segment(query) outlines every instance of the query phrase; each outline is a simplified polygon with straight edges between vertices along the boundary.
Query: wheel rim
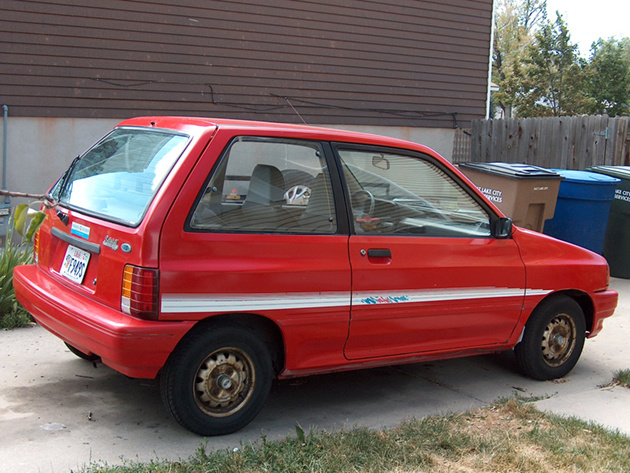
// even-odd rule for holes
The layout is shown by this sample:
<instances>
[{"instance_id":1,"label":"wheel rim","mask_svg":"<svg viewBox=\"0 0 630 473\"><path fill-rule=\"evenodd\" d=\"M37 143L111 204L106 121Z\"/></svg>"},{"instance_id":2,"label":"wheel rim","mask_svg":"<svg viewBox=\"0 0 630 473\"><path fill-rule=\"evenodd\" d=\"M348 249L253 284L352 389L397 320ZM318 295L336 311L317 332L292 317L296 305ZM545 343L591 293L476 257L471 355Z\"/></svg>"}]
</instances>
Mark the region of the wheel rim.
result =
<instances>
[{"instance_id":1,"label":"wheel rim","mask_svg":"<svg viewBox=\"0 0 630 473\"><path fill-rule=\"evenodd\" d=\"M548 365L554 367L559 366L565 363L574 351L576 344L576 327L572 318L566 314L562 314L553 318L548 324L543 332L542 343L542 352L544 360Z\"/></svg>"},{"instance_id":2,"label":"wheel rim","mask_svg":"<svg viewBox=\"0 0 630 473\"><path fill-rule=\"evenodd\" d=\"M237 348L222 348L210 354L198 367L195 378L193 387L195 395L195 400L200 409L209 415L216 417L226 417L234 414L245 406L253 394L255 383L255 373L253 361L248 354Z\"/></svg>"}]
</instances>

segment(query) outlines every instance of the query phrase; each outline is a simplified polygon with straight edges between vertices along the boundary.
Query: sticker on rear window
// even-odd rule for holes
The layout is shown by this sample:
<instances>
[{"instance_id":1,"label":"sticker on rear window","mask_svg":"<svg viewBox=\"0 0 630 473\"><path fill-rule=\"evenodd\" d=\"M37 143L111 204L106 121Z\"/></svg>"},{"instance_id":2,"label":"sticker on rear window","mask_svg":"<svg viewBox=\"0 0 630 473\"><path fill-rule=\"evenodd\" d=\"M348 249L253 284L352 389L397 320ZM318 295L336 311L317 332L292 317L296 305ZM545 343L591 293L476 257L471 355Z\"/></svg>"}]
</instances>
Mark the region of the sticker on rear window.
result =
<instances>
[{"instance_id":1,"label":"sticker on rear window","mask_svg":"<svg viewBox=\"0 0 630 473\"><path fill-rule=\"evenodd\" d=\"M73 222L71 226L71 233L77 236L81 237L85 239L89 239L90 232L90 228L88 227L75 222Z\"/></svg>"}]
</instances>

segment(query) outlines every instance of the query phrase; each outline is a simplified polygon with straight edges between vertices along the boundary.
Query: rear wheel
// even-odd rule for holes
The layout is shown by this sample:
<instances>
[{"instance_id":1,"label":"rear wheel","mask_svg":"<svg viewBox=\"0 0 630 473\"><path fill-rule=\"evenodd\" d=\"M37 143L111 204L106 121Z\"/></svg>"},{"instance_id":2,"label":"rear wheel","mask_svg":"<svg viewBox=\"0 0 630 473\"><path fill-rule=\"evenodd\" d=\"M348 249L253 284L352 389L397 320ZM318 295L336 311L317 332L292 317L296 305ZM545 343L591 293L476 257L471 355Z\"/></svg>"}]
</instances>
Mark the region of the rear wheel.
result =
<instances>
[{"instance_id":1,"label":"rear wheel","mask_svg":"<svg viewBox=\"0 0 630 473\"><path fill-rule=\"evenodd\" d=\"M570 372L576 364L582 352L586 333L584 313L578 303L572 299L564 296L553 298L543 302L534 312L527 323L522 341L515 347L515 351L518 364L522 372L529 377L540 380L547 380L561 378Z\"/></svg>"},{"instance_id":2,"label":"rear wheel","mask_svg":"<svg viewBox=\"0 0 630 473\"><path fill-rule=\"evenodd\" d=\"M164 403L178 422L187 429L198 434L206 436L227 434L239 430L253 420L263 406L269 392L273 375L271 357L264 343L249 332L235 327L208 327L207 330L195 333L183 340L172 355L163 370L160 379L161 392Z\"/></svg>"}]
</instances>

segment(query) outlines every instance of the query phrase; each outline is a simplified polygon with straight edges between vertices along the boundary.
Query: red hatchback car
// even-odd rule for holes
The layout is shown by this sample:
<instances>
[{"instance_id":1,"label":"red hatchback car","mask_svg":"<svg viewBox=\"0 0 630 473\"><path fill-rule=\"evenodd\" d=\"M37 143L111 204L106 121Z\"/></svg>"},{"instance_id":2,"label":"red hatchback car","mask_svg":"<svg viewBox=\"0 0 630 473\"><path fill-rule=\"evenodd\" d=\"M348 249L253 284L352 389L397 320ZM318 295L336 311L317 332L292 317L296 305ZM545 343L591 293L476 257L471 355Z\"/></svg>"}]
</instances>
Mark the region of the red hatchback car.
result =
<instances>
[{"instance_id":1,"label":"red hatchback car","mask_svg":"<svg viewBox=\"0 0 630 473\"><path fill-rule=\"evenodd\" d=\"M16 268L13 280L18 298L42 326L61 338L77 356L100 357L105 364L132 378L160 378L162 398L172 414L185 428L203 435L228 434L248 424L262 408L274 377L284 378L336 371L456 357L514 349L523 374L542 380L565 376L577 363L586 337L594 337L617 306L617 294L610 290L607 262L597 254L534 232L517 228L454 167L430 149L414 143L358 133L292 125L202 118L146 117L124 121L71 165L48 192L47 217L35 240L35 264Z\"/></svg>"}]
</instances>

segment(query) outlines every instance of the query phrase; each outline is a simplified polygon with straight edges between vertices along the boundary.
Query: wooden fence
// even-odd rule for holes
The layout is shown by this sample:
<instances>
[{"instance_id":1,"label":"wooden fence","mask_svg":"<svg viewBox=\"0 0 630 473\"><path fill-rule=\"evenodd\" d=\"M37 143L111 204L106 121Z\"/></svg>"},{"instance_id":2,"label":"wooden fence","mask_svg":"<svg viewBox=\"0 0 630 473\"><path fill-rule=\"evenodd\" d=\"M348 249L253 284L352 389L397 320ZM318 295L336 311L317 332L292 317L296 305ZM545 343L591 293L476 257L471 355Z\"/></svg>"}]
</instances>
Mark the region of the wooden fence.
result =
<instances>
[{"instance_id":1,"label":"wooden fence","mask_svg":"<svg viewBox=\"0 0 630 473\"><path fill-rule=\"evenodd\" d=\"M590 166L599 165L630 165L630 137L629 133L630 117L619 117L613 118L604 115L596 116L561 117L515 119L473 120L470 135L470 153L468 153L464 142L467 137L466 131L456 133L452 162L498 162L526 163L547 168L572 169L583 170Z\"/></svg>"}]
</instances>

